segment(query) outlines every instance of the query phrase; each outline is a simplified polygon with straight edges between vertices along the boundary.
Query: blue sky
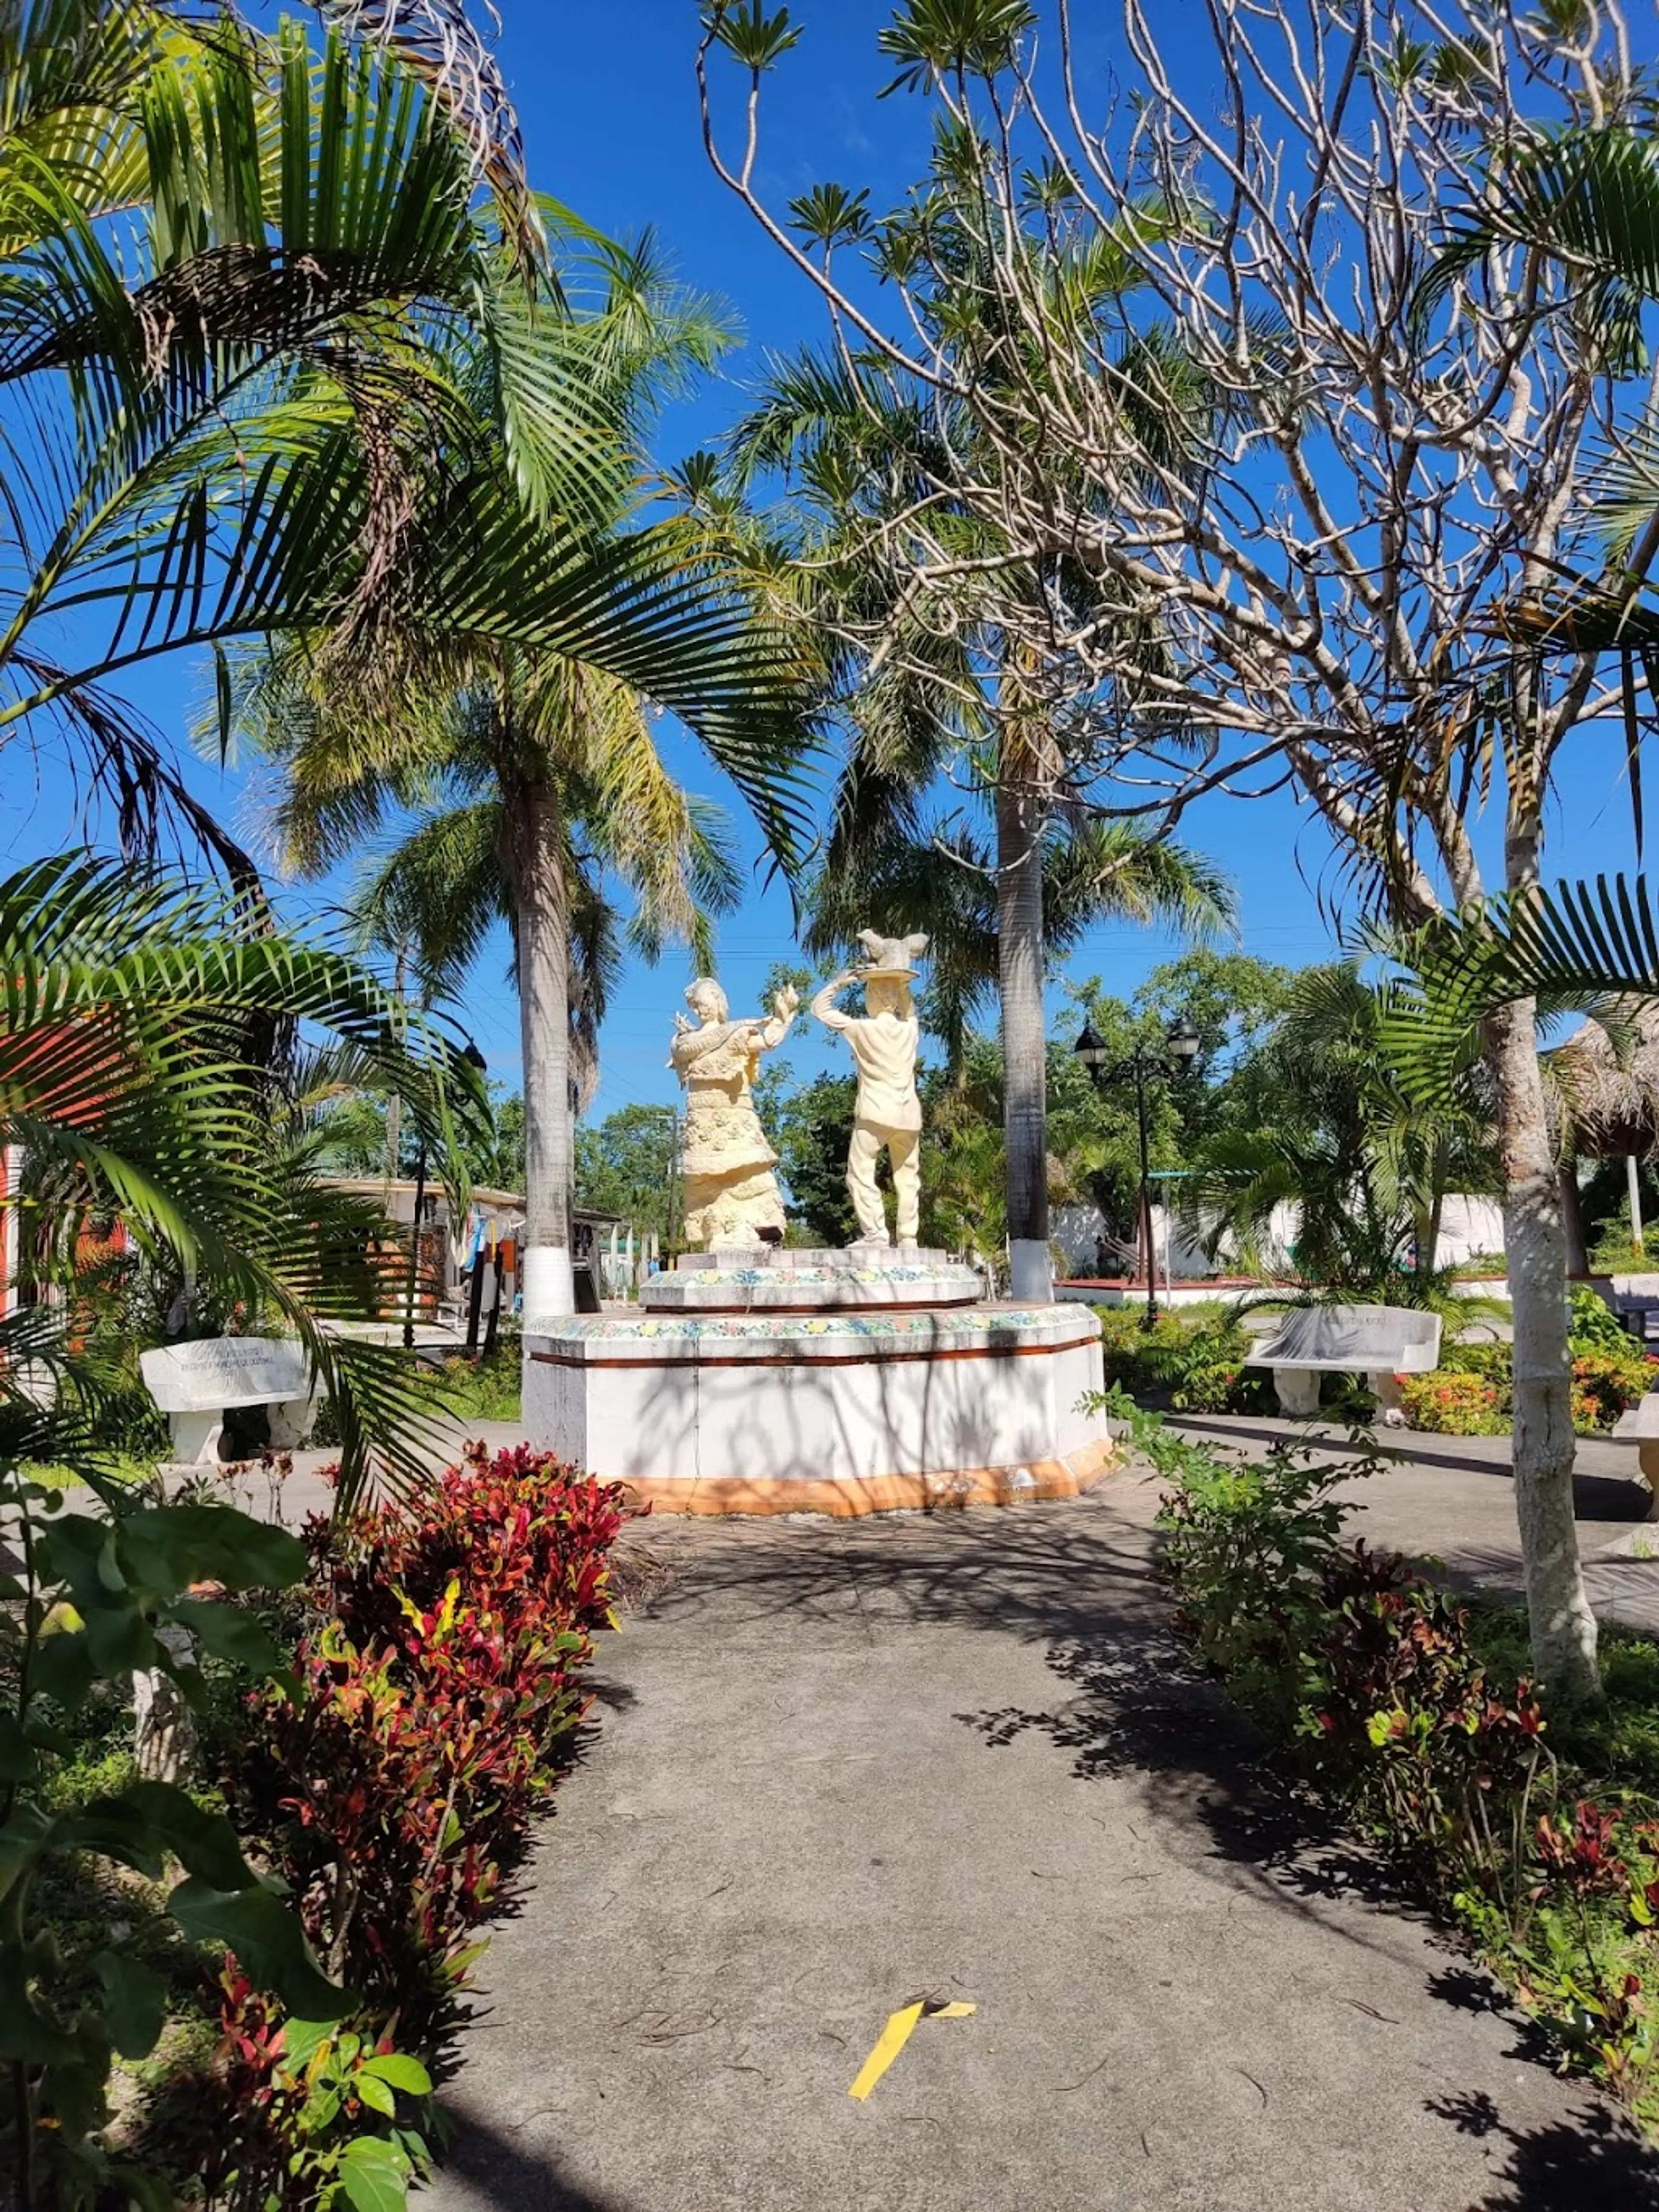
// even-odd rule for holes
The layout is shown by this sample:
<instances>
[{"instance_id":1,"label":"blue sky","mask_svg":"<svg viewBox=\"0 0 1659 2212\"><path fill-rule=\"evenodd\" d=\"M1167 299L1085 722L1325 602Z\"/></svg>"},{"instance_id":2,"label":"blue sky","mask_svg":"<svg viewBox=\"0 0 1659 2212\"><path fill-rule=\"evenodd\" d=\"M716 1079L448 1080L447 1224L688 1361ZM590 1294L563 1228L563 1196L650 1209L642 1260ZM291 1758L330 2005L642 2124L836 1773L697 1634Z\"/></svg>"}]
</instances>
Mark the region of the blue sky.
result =
<instances>
[{"instance_id":1,"label":"blue sky","mask_svg":"<svg viewBox=\"0 0 1659 2212\"><path fill-rule=\"evenodd\" d=\"M614 0L611 7L579 8L564 0L500 0L503 63L521 112L532 181L613 235L655 228L687 282L721 295L737 313L746 343L696 399L673 410L660 442L667 460L712 441L743 404L744 383L761 374L763 355L819 336L817 299L708 168L700 143L692 67L698 14L693 0ZM762 189L775 204L828 178L867 185L877 205L898 196L926 156L922 106L902 95L876 99L890 72L875 50L876 33L890 14L885 0L801 0L805 39L768 88ZM1238 886L1244 950L1294 965L1328 955L1333 940L1315 896L1329 848L1318 825L1285 798L1254 802L1212 799L1189 811L1182 834L1221 862ZM1634 866L1620 738L1612 731L1582 733L1569 755L1549 845L1549 872L1575 875ZM631 1102L663 1103L676 1096L665 1060L672 1012L690 972L684 955L672 952L654 972L633 965L605 1026L598 1115ZM15 744L6 751L0 789L0 863L57 850L75 835L72 793L60 763ZM720 929L720 973L736 1008L753 1003L768 968L792 950L787 896L757 887ZM514 1085L520 1072L516 1008L499 945L483 958L460 1010L495 1074ZM1073 958L1071 970L1127 997L1173 946L1151 933L1113 925L1094 933ZM205 682L201 666L179 660L135 673L125 689L180 755ZM258 801L240 780L199 763L189 769L193 788L258 848ZM672 734L667 744L676 768L693 787L729 799L691 742ZM286 888L282 901L295 915L325 911L343 884ZM833 1062L815 1039L803 1037L793 1057L804 1073ZM732 803L740 844L752 860L757 842Z\"/></svg>"}]
</instances>

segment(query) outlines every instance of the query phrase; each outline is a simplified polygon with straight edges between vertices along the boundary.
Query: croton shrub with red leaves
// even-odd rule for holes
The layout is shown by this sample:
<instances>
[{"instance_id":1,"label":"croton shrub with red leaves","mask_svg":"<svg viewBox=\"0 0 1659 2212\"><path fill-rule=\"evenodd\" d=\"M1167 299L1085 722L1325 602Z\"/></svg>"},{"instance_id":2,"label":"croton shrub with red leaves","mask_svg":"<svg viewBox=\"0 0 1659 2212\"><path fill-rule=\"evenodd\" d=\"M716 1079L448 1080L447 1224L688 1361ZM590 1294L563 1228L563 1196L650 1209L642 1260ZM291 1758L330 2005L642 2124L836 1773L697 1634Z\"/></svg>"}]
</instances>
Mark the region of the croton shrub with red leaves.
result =
<instances>
[{"instance_id":1,"label":"croton shrub with red leaves","mask_svg":"<svg viewBox=\"0 0 1659 2212\"><path fill-rule=\"evenodd\" d=\"M1216 1446L1176 1437L1121 1403L1138 1443L1170 1487L1162 1507L1163 1565L1193 1647L1291 1755L1300 1772L1354 1819L1574 2057L1619 2094L1649 2127L1659 2131L1659 1817L1647 1770L1596 1778L1558 1746L1535 1686L1484 1658L1472 1610L1398 1556L1344 1541L1335 1486L1376 1463L1335 1460L1289 1442L1257 1463L1237 1462ZM1572 1742L1592 1746L1605 1740L1585 1717L1558 1715Z\"/></svg>"},{"instance_id":2,"label":"croton shrub with red leaves","mask_svg":"<svg viewBox=\"0 0 1659 2212\"><path fill-rule=\"evenodd\" d=\"M486 1922L571 1755L586 1701L581 1681L595 1631L610 1619L609 1553L627 1516L619 1491L522 1446L489 1456L481 1448L416 1498L307 1528L313 1620L296 1651L295 1694L267 1689L248 1698L222 1782L234 1820L290 1891L319 1960L360 2002L350 2025L370 2054L393 2038L398 2052L432 2052L449 2033ZM243 2182L216 2198L212 2177L276 2170L296 2106L283 2082L284 2027L231 1960L222 1984L219 2092L226 2109L203 2142L209 2201L241 2203Z\"/></svg>"}]
</instances>

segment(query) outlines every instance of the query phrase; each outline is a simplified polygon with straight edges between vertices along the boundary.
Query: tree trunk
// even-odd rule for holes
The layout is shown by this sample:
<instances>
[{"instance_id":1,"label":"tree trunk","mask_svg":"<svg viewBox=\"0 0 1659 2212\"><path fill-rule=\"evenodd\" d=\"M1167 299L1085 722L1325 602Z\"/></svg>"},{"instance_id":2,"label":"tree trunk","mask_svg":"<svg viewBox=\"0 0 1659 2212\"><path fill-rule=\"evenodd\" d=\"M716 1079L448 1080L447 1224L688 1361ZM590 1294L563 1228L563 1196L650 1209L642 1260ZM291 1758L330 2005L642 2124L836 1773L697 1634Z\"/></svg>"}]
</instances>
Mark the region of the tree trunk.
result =
<instances>
[{"instance_id":1,"label":"tree trunk","mask_svg":"<svg viewBox=\"0 0 1659 2212\"><path fill-rule=\"evenodd\" d=\"M1526 999L1500 1010L1488 1023L1487 1058L1496 1089L1496 1115L1503 1172L1505 1240L1514 1316L1514 1476L1534 1663L1539 1678L1558 1694L1583 1700L1600 1697L1595 1623L1584 1592L1573 1512L1572 1475L1576 1445L1571 1422L1565 1237L1558 1172L1552 1153L1537 1054L1534 1001Z\"/></svg>"},{"instance_id":2,"label":"tree trunk","mask_svg":"<svg viewBox=\"0 0 1659 2212\"><path fill-rule=\"evenodd\" d=\"M395 1088L388 1093L386 1109L386 1177L389 1183L399 1179L401 1165L401 1097ZM393 990L398 1037L401 1044L406 1032L404 1012L407 988L407 950L400 944L395 954Z\"/></svg>"},{"instance_id":3,"label":"tree trunk","mask_svg":"<svg viewBox=\"0 0 1659 2212\"><path fill-rule=\"evenodd\" d=\"M1590 1273L1583 1214L1575 1161L1569 1159L1559 1170L1559 1178L1563 1221L1565 1273L1570 1277L1583 1277Z\"/></svg>"},{"instance_id":4,"label":"tree trunk","mask_svg":"<svg viewBox=\"0 0 1659 2212\"><path fill-rule=\"evenodd\" d=\"M525 1324L575 1311L571 1250L571 1211L574 1151L570 1091L568 901L557 799L546 786L532 786L508 795L507 836L514 898L522 1048L526 1198L523 1287Z\"/></svg>"},{"instance_id":5,"label":"tree trunk","mask_svg":"<svg viewBox=\"0 0 1659 2212\"><path fill-rule=\"evenodd\" d=\"M995 794L1000 979L1007 1209L1012 1297L1022 1302L1049 1304L1053 1296L1047 1171L1042 807L1030 787L1000 779Z\"/></svg>"}]
</instances>

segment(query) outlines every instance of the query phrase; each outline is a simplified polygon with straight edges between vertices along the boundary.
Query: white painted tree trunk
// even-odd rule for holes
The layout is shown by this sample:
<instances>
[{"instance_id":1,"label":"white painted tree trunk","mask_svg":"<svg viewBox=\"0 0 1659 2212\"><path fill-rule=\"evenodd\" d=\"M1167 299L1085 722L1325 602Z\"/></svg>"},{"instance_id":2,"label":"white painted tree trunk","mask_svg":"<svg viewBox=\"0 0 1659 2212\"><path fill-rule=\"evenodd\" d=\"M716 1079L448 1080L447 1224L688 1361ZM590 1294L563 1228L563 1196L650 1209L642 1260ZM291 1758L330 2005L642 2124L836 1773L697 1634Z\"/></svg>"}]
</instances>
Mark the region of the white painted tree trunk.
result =
<instances>
[{"instance_id":1,"label":"white painted tree trunk","mask_svg":"<svg viewBox=\"0 0 1659 2212\"><path fill-rule=\"evenodd\" d=\"M569 915L557 800L546 787L531 787L508 800L514 816L507 827L517 917L518 973L523 1062L526 1200L523 1290L525 1322L569 1314L575 1310L571 1250L571 1210L574 1170L568 1006Z\"/></svg>"},{"instance_id":2,"label":"white painted tree trunk","mask_svg":"<svg viewBox=\"0 0 1659 2212\"><path fill-rule=\"evenodd\" d=\"M1585 1700L1600 1696L1595 1621L1585 1595L1573 1511L1572 1477L1576 1447L1571 1419L1565 1242L1558 1171L1550 1144L1536 1045L1534 1006L1529 999L1510 1005L1489 1021L1487 1060L1494 1081L1503 1176L1506 1250L1514 1318L1514 1479L1534 1662L1539 1678L1559 1694Z\"/></svg>"},{"instance_id":3,"label":"white painted tree trunk","mask_svg":"<svg viewBox=\"0 0 1659 2212\"><path fill-rule=\"evenodd\" d=\"M135 1765L144 1780L177 1783L187 1768L195 1749L197 1738L193 1713L173 1675L160 1668L138 1671L133 1675ZM167 1624L159 1626L155 1635L178 1668L195 1664L194 1648L189 1632L178 1625Z\"/></svg>"},{"instance_id":4,"label":"white painted tree trunk","mask_svg":"<svg viewBox=\"0 0 1659 2212\"><path fill-rule=\"evenodd\" d=\"M1053 1297L1046 1144L1046 1029L1043 999L1044 937L1041 805L1030 789L1003 780L995 792L1000 1029L1003 1054L1006 1192L1012 1297L1023 1303L1050 1303Z\"/></svg>"}]
</instances>

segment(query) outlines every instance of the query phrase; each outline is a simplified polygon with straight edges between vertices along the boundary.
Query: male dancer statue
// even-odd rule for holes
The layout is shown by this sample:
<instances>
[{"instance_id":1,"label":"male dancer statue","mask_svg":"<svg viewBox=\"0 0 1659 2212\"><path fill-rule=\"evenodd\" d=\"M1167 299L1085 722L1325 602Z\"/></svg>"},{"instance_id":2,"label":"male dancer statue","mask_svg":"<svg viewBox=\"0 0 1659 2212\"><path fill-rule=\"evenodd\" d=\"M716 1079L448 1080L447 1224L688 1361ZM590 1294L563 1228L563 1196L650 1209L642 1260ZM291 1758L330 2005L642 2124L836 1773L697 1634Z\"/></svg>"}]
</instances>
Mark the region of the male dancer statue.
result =
<instances>
[{"instance_id":1,"label":"male dancer statue","mask_svg":"<svg viewBox=\"0 0 1659 2212\"><path fill-rule=\"evenodd\" d=\"M927 949L925 933L890 939L866 930L859 938L867 954L865 963L835 977L812 1000L813 1015L847 1039L856 1062L859 1082L847 1177L862 1242L886 1244L889 1240L884 1201L876 1181L876 1163L884 1147L889 1152L896 1199L896 1240L899 1245L915 1245L918 1237L920 1103L915 1079L920 1029L910 996L915 960ZM862 983L866 1012L862 1019L842 1012L833 1003L844 989Z\"/></svg>"}]
</instances>

